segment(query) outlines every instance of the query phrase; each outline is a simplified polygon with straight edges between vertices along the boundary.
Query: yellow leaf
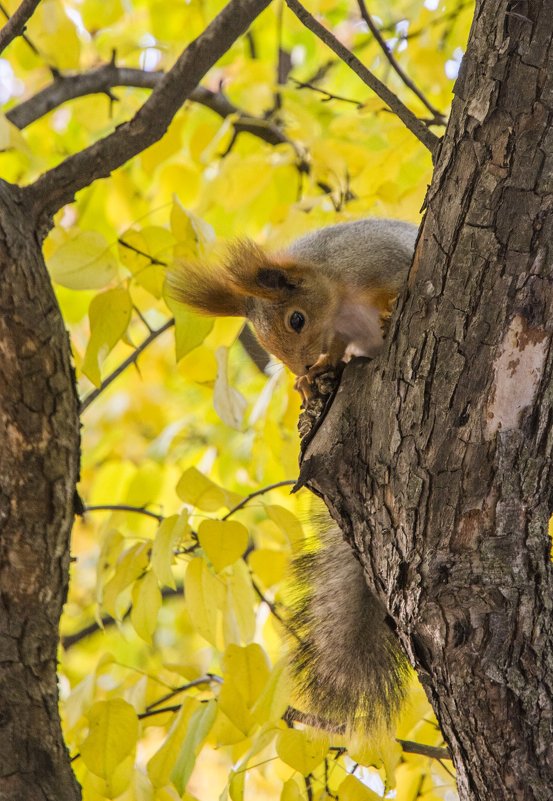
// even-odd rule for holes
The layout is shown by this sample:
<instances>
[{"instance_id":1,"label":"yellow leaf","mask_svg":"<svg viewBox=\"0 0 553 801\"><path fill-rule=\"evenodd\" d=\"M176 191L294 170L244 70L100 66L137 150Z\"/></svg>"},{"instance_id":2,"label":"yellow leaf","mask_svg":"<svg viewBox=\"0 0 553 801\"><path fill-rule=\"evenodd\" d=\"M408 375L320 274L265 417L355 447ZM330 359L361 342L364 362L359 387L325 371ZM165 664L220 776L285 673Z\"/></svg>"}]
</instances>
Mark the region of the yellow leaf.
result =
<instances>
[{"instance_id":1,"label":"yellow leaf","mask_svg":"<svg viewBox=\"0 0 553 801\"><path fill-rule=\"evenodd\" d=\"M240 771L236 773L232 770L229 779L229 794L232 801L243 801L244 797L246 771Z\"/></svg>"},{"instance_id":2,"label":"yellow leaf","mask_svg":"<svg viewBox=\"0 0 553 801\"><path fill-rule=\"evenodd\" d=\"M109 700L96 702L88 711L89 733L80 748L81 757L88 768L95 774L105 780L109 778L126 757L135 751L138 734L138 718L133 707L121 698L117 698Z\"/></svg>"},{"instance_id":3,"label":"yellow leaf","mask_svg":"<svg viewBox=\"0 0 553 801\"><path fill-rule=\"evenodd\" d=\"M188 612L195 628L208 642L217 647L217 630L218 610L223 606L224 588L221 582L212 575L204 560L198 557L191 560L188 566L185 577L185 601Z\"/></svg>"},{"instance_id":4,"label":"yellow leaf","mask_svg":"<svg viewBox=\"0 0 553 801\"><path fill-rule=\"evenodd\" d=\"M276 722L281 719L289 704L292 688L286 660L281 660L273 669L270 676L263 689L252 710L254 716L258 723L262 725L268 722Z\"/></svg>"},{"instance_id":5,"label":"yellow leaf","mask_svg":"<svg viewBox=\"0 0 553 801\"><path fill-rule=\"evenodd\" d=\"M202 316L191 311L181 303L174 300L165 293L165 300L175 319L175 338L176 360L178 361L184 356L200 345L213 327L214 323L213 318Z\"/></svg>"},{"instance_id":6,"label":"yellow leaf","mask_svg":"<svg viewBox=\"0 0 553 801\"><path fill-rule=\"evenodd\" d=\"M363 735L356 732L352 735L348 748L348 753L352 760L366 766L384 767L386 778L386 785L388 789L395 789L395 772L397 767L402 759L403 753L402 748L396 740L384 730L380 732L374 732L370 739Z\"/></svg>"},{"instance_id":7,"label":"yellow leaf","mask_svg":"<svg viewBox=\"0 0 553 801\"><path fill-rule=\"evenodd\" d=\"M215 380L217 373L217 363L212 350L203 343L183 357L180 363L179 368L188 379L199 384L212 384Z\"/></svg>"},{"instance_id":8,"label":"yellow leaf","mask_svg":"<svg viewBox=\"0 0 553 801\"><path fill-rule=\"evenodd\" d=\"M267 505L266 510L269 517L286 535L293 546L303 541L303 530L300 522L296 516L286 508L279 505Z\"/></svg>"},{"instance_id":9,"label":"yellow leaf","mask_svg":"<svg viewBox=\"0 0 553 801\"><path fill-rule=\"evenodd\" d=\"M27 154L30 152L29 147L26 141L18 128L6 118L5 114L0 114L0 151L5 152L13 148Z\"/></svg>"},{"instance_id":10,"label":"yellow leaf","mask_svg":"<svg viewBox=\"0 0 553 801\"><path fill-rule=\"evenodd\" d=\"M203 255L208 247L215 239L212 227L200 218L185 209L178 198L174 195L170 219L171 230L177 241L173 258L180 259L193 259Z\"/></svg>"},{"instance_id":11,"label":"yellow leaf","mask_svg":"<svg viewBox=\"0 0 553 801\"><path fill-rule=\"evenodd\" d=\"M169 784L171 779L171 774L181 751L183 741L186 737L191 718L201 704L191 697L186 697L172 724L168 735L159 749L151 758L147 765L147 770L150 780L155 788L162 788Z\"/></svg>"},{"instance_id":12,"label":"yellow leaf","mask_svg":"<svg viewBox=\"0 0 553 801\"><path fill-rule=\"evenodd\" d=\"M353 775L348 775L340 785L338 791L338 795L341 801L382 801L382 797L366 786Z\"/></svg>"},{"instance_id":13,"label":"yellow leaf","mask_svg":"<svg viewBox=\"0 0 553 801\"><path fill-rule=\"evenodd\" d=\"M281 793L280 797L280 801L304 801L305 796L304 796L296 783L292 777L283 784Z\"/></svg>"},{"instance_id":14,"label":"yellow leaf","mask_svg":"<svg viewBox=\"0 0 553 801\"><path fill-rule=\"evenodd\" d=\"M62 243L50 256L48 260L48 267L54 281L67 288L77 290L102 288L112 281L117 274L117 263L111 252L106 239L99 233L92 231L83 231L75 234Z\"/></svg>"},{"instance_id":15,"label":"yellow leaf","mask_svg":"<svg viewBox=\"0 0 553 801\"><path fill-rule=\"evenodd\" d=\"M123 336L127 329L130 320L132 309L132 302L128 292L122 288L116 288L105 292L95 297L90 304L89 314L91 334L82 368L84 374L97 386L101 383L100 366L115 345Z\"/></svg>"},{"instance_id":16,"label":"yellow leaf","mask_svg":"<svg viewBox=\"0 0 553 801\"><path fill-rule=\"evenodd\" d=\"M162 294L165 275L165 266L172 260L172 250L175 240L170 231L158 226L150 226L137 230L130 230L125 232L118 242L121 263L128 268L133 275L134 280L156 298L160 298Z\"/></svg>"},{"instance_id":17,"label":"yellow leaf","mask_svg":"<svg viewBox=\"0 0 553 801\"><path fill-rule=\"evenodd\" d=\"M237 503L240 498L238 495L225 491L195 468L191 467L184 472L179 481L176 488L177 493L180 499L190 505L207 512L214 512L224 506L228 506L233 503Z\"/></svg>"},{"instance_id":18,"label":"yellow leaf","mask_svg":"<svg viewBox=\"0 0 553 801\"><path fill-rule=\"evenodd\" d=\"M242 648L232 644L227 647L223 660L224 680L231 679L244 701L247 707L251 708L264 688L269 677L270 671L267 657L260 645L254 643Z\"/></svg>"},{"instance_id":19,"label":"yellow leaf","mask_svg":"<svg viewBox=\"0 0 553 801\"><path fill-rule=\"evenodd\" d=\"M161 593L159 589L157 578L153 571L149 571L144 577L137 580L133 586L132 597L131 622L135 630L148 644L152 644L152 636L156 627L158 613L162 602Z\"/></svg>"},{"instance_id":20,"label":"yellow leaf","mask_svg":"<svg viewBox=\"0 0 553 801\"><path fill-rule=\"evenodd\" d=\"M282 761L305 776L312 772L324 759L328 751L328 738L321 733L316 733L311 730L302 730L288 729L279 733L276 745L277 752Z\"/></svg>"},{"instance_id":21,"label":"yellow leaf","mask_svg":"<svg viewBox=\"0 0 553 801\"><path fill-rule=\"evenodd\" d=\"M183 512L179 515L174 515L162 521L156 533L152 548L151 561L151 566L160 584L170 587L174 590L176 585L171 568L174 559L173 550L190 530L187 513Z\"/></svg>"},{"instance_id":22,"label":"yellow leaf","mask_svg":"<svg viewBox=\"0 0 553 801\"><path fill-rule=\"evenodd\" d=\"M229 720L234 727L241 732L243 737L247 737L254 722L253 716L248 709L244 700L237 688L236 688L232 679L228 677L223 684L220 691L218 701L221 710Z\"/></svg>"},{"instance_id":23,"label":"yellow leaf","mask_svg":"<svg viewBox=\"0 0 553 801\"><path fill-rule=\"evenodd\" d=\"M284 577L288 560L284 553L275 549L256 549L248 556L248 563L256 576L258 576L267 588L281 581Z\"/></svg>"},{"instance_id":24,"label":"yellow leaf","mask_svg":"<svg viewBox=\"0 0 553 801\"><path fill-rule=\"evenodd\" d=\"M237 521L204 520L198 528L198 537L201 546L217 572L221 571L225 567L231 564L241 557L247 548L249 536L247 528Z\"/></svg>"},{"instance_id":25,"label":"yellow leaf","mask_svg":"<svg viewBox=\"0 0 553 801\"><path fill-rule=\"evenodd\" d=\"M119 619L126 610L128 603L123 609L119 609L120 603L120 597L124 590L128 587L146 570L149 560L150 543L135 543L119 558L114 575L105 586L103 596L103 607L114 619Z\"/></svg>"},{"instance_id":26,"label":"yellow leaf","mask_svg":"<svg viewBox=\"0 0 553 801\"><path fill-rule=\"evenodd\" d=\"M223 620L224 634L226 643L249 642L254 638L256 624L255 611L256 597L254 593L248 568L243 561L236 561L227 571L225 576L227 588L227 594Z\"/></svg>"},{"instance_id":27,"label":"yellow leaf","mask_svg":"<svg viewBox=\"0 0 553 801\"><path fill-rule=\"evenodd\" d=\"M244 326L244 320L241 318L221 317L216 319L212 330L206 339L206 345L216 350L218 347L223 346L228 348L234 343Z\"/></svg>"},{"instance_id":28,"label":"yellow leaf","mask_svg":"<svg viewBox=\"0 0 553 801\"><path fill-rule=\"evenodd\" d=\"M62 71L79 68L80 44L74 23L67 17L62 3L57 0L43 0L29 21L27 31L30 39L50 66Z\"/></svg>"},{"instance_id":29,"label":"yellow leaf","mask_svg":"<svg viewBox=\"0 0 553 801\"><path fill-rule=\"evenodd\" d=\"M124 14L124 9L122 0L113 0L106 5L105 0L85 0L78 8L87 29L95 32L105 27L110 26L120 18Z\"/></svg>"},{"instance_id":30,"label":"yellow leaf","mask_svg":"<svg viewBox=\"0 0 553 801\"><path fill-rule=\"evenodd\" d=\"M242 428L244 413L247 406L247 401L240 392L230 385L228 377L228 349L220 346L216 351L216 356L218 368L214 389L213 398L214 407L221 420L230 427L239 430Z\"/></svg>"}]
</instances>

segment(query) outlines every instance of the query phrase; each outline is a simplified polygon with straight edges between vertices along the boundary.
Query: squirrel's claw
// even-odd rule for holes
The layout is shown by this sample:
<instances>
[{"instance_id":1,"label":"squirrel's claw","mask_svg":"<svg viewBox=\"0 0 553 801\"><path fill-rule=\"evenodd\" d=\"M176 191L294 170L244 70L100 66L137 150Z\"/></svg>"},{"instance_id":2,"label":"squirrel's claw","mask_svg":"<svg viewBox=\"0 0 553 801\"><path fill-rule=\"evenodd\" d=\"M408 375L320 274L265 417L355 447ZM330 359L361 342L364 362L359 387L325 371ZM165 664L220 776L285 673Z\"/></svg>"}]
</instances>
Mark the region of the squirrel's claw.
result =
<instances>
[{"instance_id":1,"label":"squirrel's claw","mask_svg":"<svg viewBox=\"0 0 553 801\"><path fill-rule=\"evenodd\" d=\"M295 380L294 387L300 394L302 398L302 402L305 406L313 395L313 390L311 386L311 380L307 374L303 375L297 376Z\"/></svg>"}]
</instances>

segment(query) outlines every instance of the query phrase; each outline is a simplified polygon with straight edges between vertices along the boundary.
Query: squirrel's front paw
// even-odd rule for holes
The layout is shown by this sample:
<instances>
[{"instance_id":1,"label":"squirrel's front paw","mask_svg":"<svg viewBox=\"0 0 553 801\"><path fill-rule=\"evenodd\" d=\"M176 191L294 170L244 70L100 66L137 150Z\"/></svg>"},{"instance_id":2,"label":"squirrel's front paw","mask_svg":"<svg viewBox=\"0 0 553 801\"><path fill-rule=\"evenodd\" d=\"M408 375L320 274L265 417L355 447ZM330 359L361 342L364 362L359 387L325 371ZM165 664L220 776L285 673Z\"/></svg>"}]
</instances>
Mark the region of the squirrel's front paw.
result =
<instances>
[{"instance_id":1,"label":"squirrel's front paw","mask_svg":"<svg viewBox=\"0 0 553 801\"><path fill-rule=\"evenodd\" d=\"M297 376L295 380L294 387L300 394L302 398L302 405L306 405L313 395L313 390L311 384L312 382L309 377L309 374L304 374L306 375Z\"/></svg>"}]
</instances>

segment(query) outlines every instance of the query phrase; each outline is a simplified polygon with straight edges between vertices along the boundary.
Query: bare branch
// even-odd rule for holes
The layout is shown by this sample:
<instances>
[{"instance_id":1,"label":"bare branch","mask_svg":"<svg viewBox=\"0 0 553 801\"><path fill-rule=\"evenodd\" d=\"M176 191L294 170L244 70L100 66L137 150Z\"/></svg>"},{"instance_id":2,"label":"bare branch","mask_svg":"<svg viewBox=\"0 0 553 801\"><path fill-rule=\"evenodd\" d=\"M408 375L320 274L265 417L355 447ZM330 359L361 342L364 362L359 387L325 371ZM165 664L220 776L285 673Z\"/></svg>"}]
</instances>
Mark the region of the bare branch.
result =
<instances>
[{"instance_id":1,"label":"bare branch","mask_svg":"<svg viewBox=\"0 0 553 801\"><path fill-rule=\"evenodd\" d=\"M431 746L416 742L397 739L397 741L401 746L405 753L411 753L439 760L451 760L452 758L449 749L439 747Z\"/></svg>"},{"instance_id":2,"label":"bare branch","mask_svg":"<svg viewBox=\"0 0 553 801\"><path fill-rule=\"evenodd\" d=\"M440 141L413 112L404 105L394 93L360 62L358 58L343 45L339 41L335 36L320 23L296 0L286 0L287 5L303 24L319 38L373 90L404 123L409 130L434 154Z\"/></svg>"},{"instance_id":3,"label":"bare branch","mask_svg":"<svg viewBox=\"0 0 553 801\"><path fill-rule=\"evenodd\" d=\"M64 650L68 650L74 645L99 631L115 625L116 620L109 615L103 615L100 622L97 620L89 624L70 635L67 635L61 638L61 645ZM180 586L175 589L168 587L163 587L161 591L162 598L165 599L184 595L184 588ZM132 606L131 605L123 617L123 620L127 620L130 615Z\"/></svg>"},{"instance_id":4,"label":"bare branch","mask_svg":"<svg viewBox=\"0 0 553 801\"><path fill-rule=\"evenodd\" d=\"M170 319L158 329L154 330L133 352L130 356L126 359L109 375L104 380L99 387L92 391L83 399L80 409L81 413L85 411L92 402L130 365L136 362L140 354L159 336L174 325L174 319Z\"/></svg>"},{"instance_id":5,"label":"bare branch","mask_svg":"<svg viewBox=\"0 0 553 801\"><path fill-rule=\"evenodd\" d=\"M39 92L10 110L6 116L17 128L22 129L64 103L73 99L91 94L103 94L110 95L112 89L123 86L148 89L155 89L162 81L166 73L159 71L153 72L132 68L118 67L113 63L108 63L87 72L68 75L57 74L53 82ZM297 147L276 125L267 120L249 115L231 103L221 91L217 92L198 86L191 91L188 99L210 109L223 118L234 115L235 119L233 125L237 133L248 132L273 145L285 143L293 147L297 154L301 157Z\"/></svg>"},{"instance_id":6,"label":"bare branch","mask_svg":"<svg viewBox=\"0 0 553 801\"><path fill-rule=\"evenodd\" d=\"M442 125L445 121L444 116L425 96L399 64L368 11L366 6L364 0L358 0L359 9L362 17L392 67L403 82L419 99L436 119Z\"/></svg>"},{"instance_id":7,"label":"bare branch","mask_svg":"<svg viewBox=\"0 0 553 801\"><path fill-rule=\"evenodd\" d=\"M83 514L94 511L121 511L143 515L154 519L161 523L165 519L163 515L152 512L144 507L139 507L123 504L103 504L101 505L92 505L84 507Z\"/></svg>"},{"instance_id":8,"label":"bare branch","mask_svg":"<svg viewBox=\"0 0 553 801\"><path fill-rule=\"evenodd\" d=\"M295 480L284 480L266 486L251 493L247 496L235 506L228 511L221 519L221 521L225 521L236 512L248 504L250 500L266 493L276 488L295 485Z\"/></svg>"},{"instance_id":9,"label":"bare branch","mask_svg":"<svg viewBox=\"0 0 553 801\"><path fill-rule=\"evenodd\" d=\"M268 4L271 0L231 0L200 36L188 45L172 67L163 77L150 96L133 117L106 137L65 160L61 164L47 172L24 190L32 199L39 231L43 236L51 225L54 213L72 200L77 192L100 178L109 176L112 171L157 141L163 136L175 114L199 83L201 79Z\"/></svg>"},{"instance_id":10,"label":"bare branch","mask_svg":"<svg viewBox=\"0 0 553 801\"><path fill-rule=\"evenodd\" d=\"M10 17L2 5L1 10L9 20L7 22L0 31L0 53L16 38L24 32L26 24L33 14L40 1L41 0L22 0L20 5Z\"/></svg>"}]
</instances>

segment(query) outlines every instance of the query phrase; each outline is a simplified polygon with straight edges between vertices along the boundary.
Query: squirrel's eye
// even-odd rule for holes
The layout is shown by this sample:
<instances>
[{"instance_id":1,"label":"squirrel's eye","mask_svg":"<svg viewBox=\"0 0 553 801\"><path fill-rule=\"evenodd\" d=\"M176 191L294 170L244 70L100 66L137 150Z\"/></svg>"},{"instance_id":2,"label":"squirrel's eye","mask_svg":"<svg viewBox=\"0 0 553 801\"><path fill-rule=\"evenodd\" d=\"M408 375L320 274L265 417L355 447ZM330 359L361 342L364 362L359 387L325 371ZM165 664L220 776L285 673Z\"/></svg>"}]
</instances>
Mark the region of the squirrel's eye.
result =
<instances>
[{"instance_id":1,"label":"squirrel's eye","mask_svg":"<svg viewBox=\"0 0 553 801\"><path fill-rule=\"evenodd\" d=\"M303 328L305 323L305 317L301 312L295 311L290 315L289 322L290 326L295 332L299 333Z\"/></svg>"}]
</instances>

